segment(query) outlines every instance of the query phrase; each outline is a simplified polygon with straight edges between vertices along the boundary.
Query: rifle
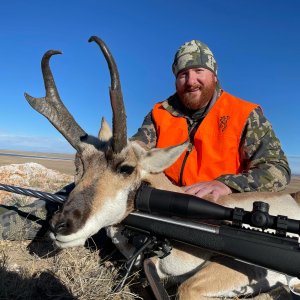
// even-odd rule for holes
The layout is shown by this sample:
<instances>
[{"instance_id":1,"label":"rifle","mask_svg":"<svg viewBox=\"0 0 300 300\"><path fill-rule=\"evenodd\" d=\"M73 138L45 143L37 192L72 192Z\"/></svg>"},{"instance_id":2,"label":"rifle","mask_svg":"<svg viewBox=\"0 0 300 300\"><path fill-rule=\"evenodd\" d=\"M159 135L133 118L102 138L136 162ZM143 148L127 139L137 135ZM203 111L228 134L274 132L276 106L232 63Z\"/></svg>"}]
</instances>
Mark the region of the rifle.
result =
<instances>
[{"instance_id":1,"label":"rifle","mask_svg":"<svg viewBox=\"0 0 300 300\"><path fill-rule=\"evenodd\" d=\"M141 233L147 237L148 243L150 238L162 249L163 255L167 255L170 250L168 239L197 246L220 254L229 256L292 276L300 277L300 250L298 238L289 236L288 233L300 234L300 221L291 219L285 216L271 216L268 212L268 204L260 201L254 202L252 212L246 211L241 208L228 208L191 195L166 191L155 189L143 184L138 190L135 199L136 212L131 213L122 223L130 232L125 233L132 236L132 232ZM74 188L74 184L67 185L63 191L53 194L1 184L0 189L15 193L26 195L57 203L61 205L67 195ZM248 224L256 229L244 228L243 224ZM216 220L224 221L217 225L211 223ZM274 229L275 233L264 232L267 229Z\"/></svg>"},{"instance_id":2,"label":"rifle","mask_svg":"<svg viewBox=\"0 0 300 300\"><path fill-rule=\"evenodd\" d=\"M143 184L137 193L135 203L137 211L130 214L122 223L128 230L144 234L162 241L166 238L195 246L224 255L233 257L242 261L257 265L293 276L300 277L300 251L298 238L289 236L288 233L300 234L300 221L291 219L285 216L271 216L268 212L268 204L260 201L254 202L252 211L246 211L240 208L233 209L219 205L191 195L158 190ZM210 220L221 220L220 224L211 224ZM245 228L243 224L248 224L256 229ZM274 229L275 233L266 232L265 229ZM186 219L193 219L192 222Z\"/></svg>"}]
</instances>

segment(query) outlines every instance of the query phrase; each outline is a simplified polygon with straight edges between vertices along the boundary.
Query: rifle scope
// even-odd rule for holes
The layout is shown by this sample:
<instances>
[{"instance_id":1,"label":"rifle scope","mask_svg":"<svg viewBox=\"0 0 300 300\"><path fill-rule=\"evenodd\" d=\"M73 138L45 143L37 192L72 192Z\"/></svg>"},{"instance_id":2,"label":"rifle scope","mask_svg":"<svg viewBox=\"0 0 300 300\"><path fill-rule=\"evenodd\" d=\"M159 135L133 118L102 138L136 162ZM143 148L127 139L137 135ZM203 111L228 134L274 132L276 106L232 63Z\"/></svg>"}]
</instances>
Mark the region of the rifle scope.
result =
<instances>
[{"instance_id":1,"label":"rifle scope","mask_svg":"<svg viewBox=\"0 0 300 300\"><path fill-rule=\"evenodd\" d=\"M275 229L277 234L283 236L288 232L298 234L300 234L300 220L289 219L288 217L279 215L275 216L269 215L269 206L266 202L259 201L253 202L253 211L246 211L241 208L228 208L192 195L181 193L166 191L153 188L143 183L136 193L135 205L136 209L142 212L161 214L167 216L174 216L183 218L196 219L226 220L231 222L235 225L240 227L244 224L248 224L253 227L264 229Z\"/></svg>"}]
</instances>

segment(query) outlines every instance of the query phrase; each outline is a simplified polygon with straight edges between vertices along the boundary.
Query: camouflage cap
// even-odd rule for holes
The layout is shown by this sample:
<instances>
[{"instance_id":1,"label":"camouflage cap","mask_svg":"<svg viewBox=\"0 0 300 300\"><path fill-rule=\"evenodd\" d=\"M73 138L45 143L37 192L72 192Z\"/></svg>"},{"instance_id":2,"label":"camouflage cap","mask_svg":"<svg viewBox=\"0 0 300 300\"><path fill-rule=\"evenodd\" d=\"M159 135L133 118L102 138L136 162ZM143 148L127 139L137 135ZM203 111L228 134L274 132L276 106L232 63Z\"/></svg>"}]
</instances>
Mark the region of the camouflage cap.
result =
<instances>
[{"instance_id":1,"label":"camouflage cap","mask_svg":"<svg viewBox=\"0 0 300 300\"><path fill-rule=\"evenodd\" d=\"M172 67L172 70L175 76L181 71L185 69L194 68L200 67L208 69L217 75L217 64L212 52L207 45L197 40L191 40L193 41L187 42L178 49L175 55L174 60Z\"/></svg>"}]
</instances>

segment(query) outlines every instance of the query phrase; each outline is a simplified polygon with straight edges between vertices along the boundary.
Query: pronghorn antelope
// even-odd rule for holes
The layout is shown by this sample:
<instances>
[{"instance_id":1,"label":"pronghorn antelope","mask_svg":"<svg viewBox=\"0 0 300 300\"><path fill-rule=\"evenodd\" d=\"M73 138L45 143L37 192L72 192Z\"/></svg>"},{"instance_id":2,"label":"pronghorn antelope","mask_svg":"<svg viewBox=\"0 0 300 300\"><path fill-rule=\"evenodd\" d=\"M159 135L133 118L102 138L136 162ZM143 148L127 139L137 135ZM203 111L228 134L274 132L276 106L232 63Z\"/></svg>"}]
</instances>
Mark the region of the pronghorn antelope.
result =
<instances>
[{"instance_id":1,"label":"pronghorn antelope","mask_svg":"<svg viewBox=\"0 0 300 300\"><path fill-rule=\"evenodd\" d=\"M42 71L45 84L46 94L45 98L35 98L25 94L27 100L33 108L46 117L77 151L75 162L76 166L75 187L68 197L62 209L52 217L50 224L52 232L51 236L57 245L62 248L83 245L86 239L105 227L115 243L122 245L117 225L133 210L133 195L143 181L156 188L173 191L182 192L180 188L174 185L166 178L162 172L177 160L181 153L185 150L187 143L167 148L146 150L136 142L127 141L126 126L126 118L117 68L111 53L103 42L97 37L91 37L89 41L94 41L98 44L106 59L109 67L111 78L110 96L113 115L113 132L103 118L98 138L89 136L77 123L61 101L50 68L49 63L51 56L62 52L50 50L42 58ZM269 290L279 283L286 284L287 280L284 275L257 267L252 266L222 257L214 257L210 252L185 246L179 246L172 250L170 255L163 259L154 259L158 274L163 278L171 276L185 279L179 287L178 294L180 299L213 299L225 297L233 297L264 292ZM243 193L220 197L220 204L231 207L239 206L251 211L253 201L260 200L270 203L270 214L277 215L283 212L291 218L297 219L300 214L300 209L297 202L291 195L282 193ZM131 250L129 245L127 250Z\"/></svg>"}]
</instances>

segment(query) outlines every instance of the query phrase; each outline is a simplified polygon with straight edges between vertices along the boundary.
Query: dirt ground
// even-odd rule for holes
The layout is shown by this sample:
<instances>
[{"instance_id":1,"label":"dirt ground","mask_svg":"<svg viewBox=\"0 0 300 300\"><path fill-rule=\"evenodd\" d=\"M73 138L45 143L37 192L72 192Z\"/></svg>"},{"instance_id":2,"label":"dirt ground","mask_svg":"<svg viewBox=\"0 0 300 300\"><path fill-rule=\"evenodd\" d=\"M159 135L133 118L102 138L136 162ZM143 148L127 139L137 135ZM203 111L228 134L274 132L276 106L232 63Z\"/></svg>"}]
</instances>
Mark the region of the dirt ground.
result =
<instances>
[{"instance_id":1,"label":"dirt ground","mask_svg":"<svg viewBox=\"0 0 300 300\"><path fill-rule=\"evenodd\" d=\"M50 169L56 170L64 174L73 175L75 171L74 163L74 159L75 155L70 154L50 153L28 152L2 150L1 150L0 151L0 166L4 165L15 164L21 164L29 162L34 162L42 165ZM4 155L8 154L25 155L23 156L18 156ZM47 157L50 159L42 158L36 158L33 156L43 157ZM56 158L54 160L50 158ZM61 160L58 159L61 158Z\"/></svg>"}]
</instances>

